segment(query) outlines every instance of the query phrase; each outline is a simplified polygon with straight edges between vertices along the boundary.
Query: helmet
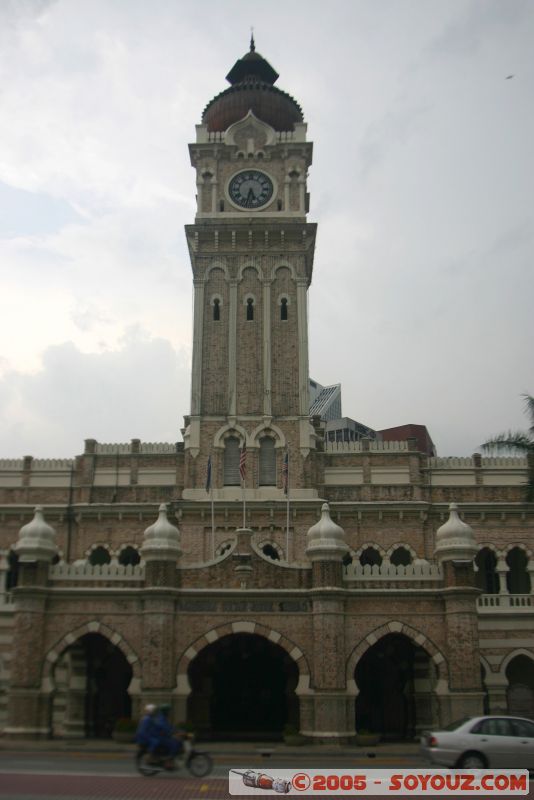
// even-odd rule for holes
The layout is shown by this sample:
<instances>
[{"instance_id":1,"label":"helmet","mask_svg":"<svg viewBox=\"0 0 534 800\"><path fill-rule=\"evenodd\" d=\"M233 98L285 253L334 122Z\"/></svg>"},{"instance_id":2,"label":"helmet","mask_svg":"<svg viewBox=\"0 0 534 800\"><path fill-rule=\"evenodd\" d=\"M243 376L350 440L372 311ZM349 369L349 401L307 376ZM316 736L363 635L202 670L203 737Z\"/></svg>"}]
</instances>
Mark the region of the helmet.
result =
<instances>
[{"instance_id":1,"label":"helmet","mask_svg":"<svg viewBox=\"0 0 534 800\"><path fill-rule=\"evenodd\" d=\"M156 708L157 707L153 704L147 704L144 709L147 714L152 714L155 712Z\"/></svg>"},{"instance_id":2,"label":"helmet","mask_svg":"<svg viewBox=\"0 0 534 800\"><path fill-rule=\"evenodd\" d=\"M163 704L159 706L159 712L166 716L170 713L171 709L171 705L169 704Z\"/></svg>"}]
</instances>

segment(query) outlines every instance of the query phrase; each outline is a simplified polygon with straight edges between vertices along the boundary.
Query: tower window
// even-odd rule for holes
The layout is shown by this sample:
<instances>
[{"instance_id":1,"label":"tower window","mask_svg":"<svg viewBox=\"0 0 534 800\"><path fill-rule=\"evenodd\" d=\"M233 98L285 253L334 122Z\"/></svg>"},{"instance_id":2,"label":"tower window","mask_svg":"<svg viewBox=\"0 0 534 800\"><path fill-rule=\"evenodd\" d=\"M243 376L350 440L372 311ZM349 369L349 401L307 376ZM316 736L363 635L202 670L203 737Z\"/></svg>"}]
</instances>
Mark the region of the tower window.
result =
<instances>
[{"instance_id":1,"label":"tower window","mask_svg":"<svg viewBox=\"0 0 534 800\"><path fill-rule=\"evenodd\" d=\"M252 298L248 298L247 301L246 313L246 317L247 321L254 320L254 301Z\"/></svg>"},{"instance_id":2,"label":"tower window","mask_svg":"<svg viewBox=\"0 0 534 800\"><path fill-rule=\"evenodd\" d=\"M232 436L225 439L224 462L224 486L240 486L240 481L239 463L240 461L240 448L238 438Z\"/></svg>"},{"instance_id":3,"label":"tower window","mask_svg":"<svg viewBox=\"0 0 534 800\"><path fill-rule=\"evenodd\" d=\"M213 302L213 320L215 321L219 321L220 319L220 300L216 297Z\"/></svg>"},{"instance_id":4,"label":"tower window","mask_svg":"<svg viewBox=\"0 0 534 800\"><path fill-rule=\"evenodd\" d=\"M282 321L287 321L288 317L288 303L287 298L282 298L281 301L281 306L280 317Z\"/></svg>"},{"instance_id":5,"label":"tower window","mask_svg":"<svg viewBox=\"0 0 534 800\"><path fill-rule=\"evenodd\" d=\"M261 439L260 443L259 462L259 486L276 486L276 466L275 443L272 438L266 437Z\"/></svg>"}]
</instances>

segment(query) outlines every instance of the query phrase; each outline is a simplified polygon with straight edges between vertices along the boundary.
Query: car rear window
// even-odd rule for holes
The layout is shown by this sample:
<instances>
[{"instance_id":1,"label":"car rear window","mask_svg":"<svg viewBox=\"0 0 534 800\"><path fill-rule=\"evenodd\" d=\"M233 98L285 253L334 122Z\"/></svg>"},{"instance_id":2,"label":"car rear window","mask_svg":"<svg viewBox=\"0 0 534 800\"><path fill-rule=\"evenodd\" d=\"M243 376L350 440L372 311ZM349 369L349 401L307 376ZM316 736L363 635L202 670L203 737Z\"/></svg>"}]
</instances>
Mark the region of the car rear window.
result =
<instances>
[{"instance_id":1,"label":"car rear window","mask_svg":"<svg viewBox=\"0 0 534 800\"><path fill-rule=\"evenodd\" d=\"M465 723L470 719L469 717L465 717L450 723L441 730L448 731L453 731L457 729Z\"/></svg>"}]
</instances>

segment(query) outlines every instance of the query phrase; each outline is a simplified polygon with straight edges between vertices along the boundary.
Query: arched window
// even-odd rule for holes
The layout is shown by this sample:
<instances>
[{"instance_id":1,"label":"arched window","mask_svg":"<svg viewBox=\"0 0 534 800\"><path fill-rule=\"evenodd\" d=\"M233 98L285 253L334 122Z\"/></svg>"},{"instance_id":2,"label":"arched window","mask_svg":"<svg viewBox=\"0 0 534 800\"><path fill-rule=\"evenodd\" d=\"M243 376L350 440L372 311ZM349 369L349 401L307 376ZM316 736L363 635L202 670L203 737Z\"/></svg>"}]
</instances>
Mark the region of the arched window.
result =
<instances>
[{"instance_id":1,"label":"arched window","mask_svg":"<svg viewBox=\"0 0 534 800\"><path fill-rule=\"evenodd\" d=\"M352 554L348 552L344 555L342 560L343 566L348 567L351 563L352 565L353 559Z\"/></svg>"},{"instance_id":2,"label":"arched window","mask_svg":"<svg viewBox=\"0 0 534 800\"><path fill-rule=\"evenodd\" d=\"M262 548L262 553L273 560L280 560L280 555L276 548L270 543L266 543Z\"/></svg>"},{"instance_id":3,"label":"arched window","mask_svg":"<svg viewBox=\"0 0 534 800\"><path fill-rule=\"evenodd\" d=\"M530 578L526 568L528 559L526 553L520 547L515 547L509 551L506 557L506 562L509 567L509 571L506 577L508 590L510 594L530 594Z\"/></svg>"},{"instance_id":4,"label":"arched window","mask_svg":"<svg viewBox=\"0 0 534 800\"><path fill-rule=\"evenodd\" d=\"M121 550L118 560L120 565L127 566L134 566L140 564L140 555L137 549L131 546L127 546Z\"/></svg>"},{"instance_id":5,"label":"arched window","mask_svg":"<svg viewBox=\"0 0 534 800\"><path fill-rule=\"evenodd\" d=\"M254 320L254 302L253 298L248 298L247 300L246 313L246 317L247 321L248 321Z\"/></svg>"},{"instance_id":6,"label":"arched window","mask_svg":"<svg viewBox=\"0 0 534 800\"><path fill-rule=\"evenodd\" d=\"M231 436L225 440L224 461L224 485L231 486L240 485L240 474L239 470L240 454L240 449L238 437Z\"/></svg>"},{"instance_id":7,"label":"arched window","mask_svg":"<svg viewBox=\"0 0 534 800\"><path fill-rule=\"evenodd\" d=\"M98 546L90 553L89 558L89 563L92 565L102 565L109 564L111 560L110 552L103 546Z\"/></svg>"},{"instance_id":8,"label":"arched window","mask_svg":"<svg viewBox=\"0 0 534 800\"><path fill-rule=\"evenodd\" d=\"M412 564L412 557L410 552L404 547L398 547L392 552L390 559L391 564L397 566L401 565L406 566Z\"/></svg>"},{"instance_id":9,"label":"arched window","mask_svg":"<svg viewBox=\"0 0 534 800\"><path fill-rule=\"evenodd\" d=\"M259 486L276 486L276 466L275 443L273 439L269 437L265 437L260 440L259 467Z\"/></svg>"},{"instance_id":10,"label":"arched window","mask_svg":"<svg viewBox=\"0 0 534 800\"><path fill-rule=\"evenodd\" d=\"M216 551L216 557L220 557L222 556L230 550L232 546L232 542L230 541L225 541L219 545Z\"/></svg>"},{"instance_id":11,"label":"arched window","mask_svg":"<svg viewBox=\"0 0 534 800\"><path fill-rule=\"evenodd\" d=\"M219 298L215 298L213 301L213 320L216 321L220 321L220 302Z\"/></svg>"},{"instance_id":12,"label":"arched window","mask_svg":"<svg viewBox=\"0 0 534 800\"><path fill-rule=\"evenodd\" d=\"M19 556L14 550L10 550L7 560L8 562L8 568L6 578L6 582L5 586L7 592L16 587L18 582L18 572Z\"/></svg>"},{"instance_id":13,"label":"arched window","mask_svg":"<svg viewBox=\"0 0 534 800\"><path fill-rule=\"evenodd\" d=\"M281 320L283 321L287 321L288 317L288 304L287 297L286 299L285 297L281 299L280 316Z\"/></svg>"},{"instance_id":14,"label":"arched window","mask_svg":"<svg viewBox=\"0 0 534 800\"><path fill-rule=\"evenodd\" d=\"M492 549L485 547L478 552L475 559L475 563L478 568L478 572L476 572L476 584L485 594L498 594L500 589L500 584L499 577L496 571L497 557Z\"/></svg>"},{"instance_id":15,"label":"arched window","mask_svg":"<svg viewBox=\"0 0 534 800\"><path fill-rule=\"evenodd\" d=\"M380 566L382 563L382 557L377 549L373 547L367 547L361 554L359 558L361 566L365 566L368 565L373 566L375 565Z\"/></svg>"}]
</instances>

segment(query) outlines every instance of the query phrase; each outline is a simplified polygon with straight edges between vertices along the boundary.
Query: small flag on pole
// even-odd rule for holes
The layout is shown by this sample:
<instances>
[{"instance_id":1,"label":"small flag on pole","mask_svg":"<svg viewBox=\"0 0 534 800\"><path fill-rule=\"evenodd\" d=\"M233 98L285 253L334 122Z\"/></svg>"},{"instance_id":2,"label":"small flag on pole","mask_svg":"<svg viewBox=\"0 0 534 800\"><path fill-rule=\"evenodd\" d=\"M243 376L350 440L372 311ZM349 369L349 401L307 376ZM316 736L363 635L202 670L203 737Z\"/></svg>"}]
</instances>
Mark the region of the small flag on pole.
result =
<instances>
[{"instance_id":1,"label":"small flag on pole","mask_svg":"<svg viewBox=\"0 0 534 800\"><path fill-rule=\"evenodd\" d=\"M246 442L244 441L241 449L239 467L240 474L241 480L244 484L246 476Z\"/></svg>"},{"instance_id":2,"label":"small flag on pole","mask_svg":"<svg viewBox=\"0 0 534 800\"><path fill-rule=\"evenodd\" d=\"M210 454L208 459L206 473L206 492L209 493L211 488L211 473L212 469L211 454Z\"/></svg>"},{"instance_id":3,"label":"small flag on pole","mask_svg":"<svg viewBox=\"0 0 534 800\"><path fill-rule=\"evenodd\" d=\"M282 469L282 483L284 492L287 496L288 492L288 451L286 450L284 457Z\"/></svg>"}]
</instances>

